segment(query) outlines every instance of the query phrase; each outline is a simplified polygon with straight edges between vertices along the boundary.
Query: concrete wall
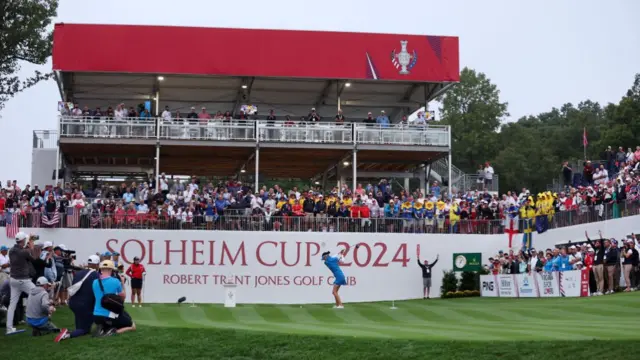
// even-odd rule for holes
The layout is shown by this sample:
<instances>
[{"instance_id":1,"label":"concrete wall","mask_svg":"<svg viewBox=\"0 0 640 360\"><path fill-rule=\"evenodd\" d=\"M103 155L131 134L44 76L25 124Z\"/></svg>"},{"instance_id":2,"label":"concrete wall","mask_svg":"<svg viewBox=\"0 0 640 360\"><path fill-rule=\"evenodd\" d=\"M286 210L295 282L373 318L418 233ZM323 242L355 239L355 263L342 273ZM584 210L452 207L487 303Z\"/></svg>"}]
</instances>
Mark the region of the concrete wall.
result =
<instances>
[{"instance_id":1,"label":"concrete wall","mask_svg":"<svg viewBox=\"0 0 640 360\"><path fill-rule=\"evenodd\" d=\"M41 149L35 148L32 152L31 185L38 184L42 190L47 185L54 185L53 174L55 169L56 157L56 149Z\"/></svg>"}]
</instances>

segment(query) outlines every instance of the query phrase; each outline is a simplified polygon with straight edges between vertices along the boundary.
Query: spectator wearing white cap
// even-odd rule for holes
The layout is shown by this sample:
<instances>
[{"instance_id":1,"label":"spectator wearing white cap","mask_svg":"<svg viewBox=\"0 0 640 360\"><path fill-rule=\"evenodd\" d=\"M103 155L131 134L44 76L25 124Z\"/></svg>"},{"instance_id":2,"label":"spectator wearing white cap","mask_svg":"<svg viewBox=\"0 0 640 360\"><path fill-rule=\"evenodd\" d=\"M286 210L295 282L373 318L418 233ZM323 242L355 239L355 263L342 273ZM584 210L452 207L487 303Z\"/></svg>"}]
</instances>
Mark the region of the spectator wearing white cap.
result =
<instances>
[{"instance_id":1,"label":"spectator wearing white cap","mask_svg":"<svg viewBox=\"0 0 640 360\"><path fill-rule=\"evenodd\" d=\"M55 308L52 304L49 294L51 283L43 276L36 279L36 286L31 289L28 296L26 313L27 319L27 324L32 327L32 335L37 336L44 335L53 332L61 332L50 320L51 315L55 312Z\"/></svg>"},{"instance_id":2,"label":"spectator wearing white cap","mask_svg":"<svg viewBox=\"0 0 640 360\"><path fill-rule=\"evenodd\" d=\"M28 241L27 236L24 232L17 232L15 239L15 245L9 252L9 261L11 265L10 272L10 280L11 294L10 303L7 316L6 329L6 334L9 335L25 331L23 330L16 330L13 326L14 314L20 298L23 293L29 294L31 290L35 287L30 278L30 264L34 259L31 253L34 246L32 241Z\"/></svg>"},{"instance_id":3,"label":"spectator wearing white cap","mask_svg":"<svg viewBox=\"0 0 640 360\"><path fill-rule=\"evenodd\" d=\"M389 119L384 110L383 111L382 109L380 115L376 118L376 122L380 128L388 128L390 123Z\"/></svg>"},{"instance_id":4,"label":"spectator wearing white cap","mask_svg":"<svg viewBox=\"0 0 640 360\"><path fill-rule=\"evenodd\" d=\"M52 283L56 282L57 278L57 268L54 261L52 260L53 248L53 243L49 241L45 241L42 247L42 251L39 259L46 261L48 265L44 269L44 276Z\"/></svg>"},{"instance_id":5,"label":"spectator wearing white cap","mask_svg":"<svg viewBox=\"0 0 640 360\"><path fill-rule=\"evenodd\" d=\"M315 123L320 122L321 118L319 114L317 113L315 108L311 108L309 115L308 113L307 121L310 123Z\"/></svg>"},{"instance_id":6,"label":"spectator wearing white cap","mask_svg":"<svg viewBox=\"0 0 640 360\"><path fill-rule=\"evenodd\" d=\"M92 325L94 321L93 314L95 299L92 287L95 280L99 278L97 270L101 258L97 255L91 255L87 261L87 268L76 272L72 281L72 285L69 289L70 296L69 303L69 307L74 314L75 322L75 330L69 333L66 329L62 329L60 333L55 340L57 342L71 338L79 337L90 333Z\"/></svg>"}]
</instances>

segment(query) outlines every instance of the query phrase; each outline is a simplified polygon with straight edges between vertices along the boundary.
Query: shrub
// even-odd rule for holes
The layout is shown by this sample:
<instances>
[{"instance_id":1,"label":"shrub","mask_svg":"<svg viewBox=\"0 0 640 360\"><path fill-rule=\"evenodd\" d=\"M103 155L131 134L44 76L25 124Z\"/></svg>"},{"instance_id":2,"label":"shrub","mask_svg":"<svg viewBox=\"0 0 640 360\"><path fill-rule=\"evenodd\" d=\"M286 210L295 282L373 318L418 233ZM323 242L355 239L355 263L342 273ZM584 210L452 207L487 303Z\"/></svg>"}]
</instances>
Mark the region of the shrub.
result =
<instances>
[{"instance_id":1,"label":"shrub","mask_svg":"<svg viewBox=\"0 0 640 360\"><path fill-rule=\"evenodd\" d=\"M464 271L466 272L462 272L459 288L460 291L471 290L479 290L479 274L475 272L470 272Z\"/></svg>"},{"instance_id":2,"label":"shrub","mask_svg":"<svg viewBox=\"0 0 640 360\"><path fill-rule=\"evenodd\" d=\"M455 272L451 271L443 271L443 276L441 288L441 294L445 294L452 292L456 292L458 288L458 280L455 274ZM440 296L443 297L442 295Z\"/></svg>"}]
</instances>

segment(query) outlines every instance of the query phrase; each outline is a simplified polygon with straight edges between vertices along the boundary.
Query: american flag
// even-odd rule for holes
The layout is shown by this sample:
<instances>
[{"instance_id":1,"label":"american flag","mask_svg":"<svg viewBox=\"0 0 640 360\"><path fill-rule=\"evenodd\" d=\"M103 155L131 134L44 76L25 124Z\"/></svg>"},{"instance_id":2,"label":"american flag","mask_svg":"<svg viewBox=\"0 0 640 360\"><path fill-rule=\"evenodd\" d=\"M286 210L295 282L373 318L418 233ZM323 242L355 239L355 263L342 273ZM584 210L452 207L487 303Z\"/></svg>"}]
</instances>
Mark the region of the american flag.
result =
<instances>
[{"instance_id":1,"label":"american flag","mask_svg":"<svg viewBox=\"0 0 640 360\"><path fill-rule=\"evenodd\" d=\"M58 212L56 211L55 211L51 213L44 213L42 217L42 224L45 226L49 226L54 227L59 224L60 220L60 216Z\"/></svg>"},{"instance_id":2,"label":"american flag","mask_svg":"<svg viewBox=\"0 0 640 360\"><path fill-rule=\"evenodd\" d=\"M67 227L71 228L75 228L79 227L80 208L68 207L67 208L67 217L66 221L67 223Z\"/></svg>"},{"instance_id":3,"label":"american flag","mask_svg":"<svg viewBox=\"0 0 640 360\"><path fill-rule=\"evenodd\" d=\"M583 145L585 148L588 144L587 134L586 127L584 127L583 130Z\"/></svg>"},{"instance_id":4,"label":"american flag","mask_svg":"<svg viewBox=\"0 0 640 360\"><path fill-rule=\"evenodd\" d=\"M34 228L39 228L41 225L42 214L39 211L35 211L31 213L32 224L30 225Z\"/></svg>"},{"instance_id":5,"label":"american flag","mask_svg":"<svg viewBox=\"0 0 640 360\"><path fill-rule=\"evenodd\" d=\"M16 212L17 213L10 214L12 213L7 213L6 220L6 236L10 239L15 238L16 235L19 231L19 226L20 214Z\"/></svg>"}]
</instances>

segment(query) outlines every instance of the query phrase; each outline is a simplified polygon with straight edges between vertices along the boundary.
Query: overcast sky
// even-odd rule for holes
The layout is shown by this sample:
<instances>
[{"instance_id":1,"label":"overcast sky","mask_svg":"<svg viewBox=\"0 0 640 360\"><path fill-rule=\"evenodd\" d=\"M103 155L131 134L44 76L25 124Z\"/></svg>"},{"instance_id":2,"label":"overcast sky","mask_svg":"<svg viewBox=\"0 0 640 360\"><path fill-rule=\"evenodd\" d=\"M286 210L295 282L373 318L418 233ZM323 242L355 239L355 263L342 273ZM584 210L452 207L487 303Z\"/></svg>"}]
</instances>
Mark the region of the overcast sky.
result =
<instances>
[{"instance_id":1,"label":"overcast sky","mask_svg":"<svg viewBox=\"0 0 640 360\"><path fill-rule=\"evenodd\" d=\"M450 35L460 37L460 67L468 66L484 73L500 88L502 99L508 102L511 119L550 110L567 102L577 103L587 98L602 103L617 102L631 84L634 74L640 71L640 23L636 20L640 11L640 0L540 0L532 2L507 0L495 1L439 1L324 0L320 2L284 0L261 1L151 0L111 0L107 1L61 0L56 22L256 28L377 32L407 34ZM54 81L38 85L9 101L1 113L0 132L4 146L4 156L0 157L0 166L5 172L0 176L0 180L15 179L22 185L31 182L32 131L38 129L54 129L56 125L56 111L59 94ZM162 53L162 49L142 50L143 44L127 44L120 51L127 56L146 56ZM28 75L38 67L24 65L21 74ZM78 51L87 46L100 46L100 44L77 44ZM51 71L51 62L41 69Z\"/></svg>"}]
</instances>

